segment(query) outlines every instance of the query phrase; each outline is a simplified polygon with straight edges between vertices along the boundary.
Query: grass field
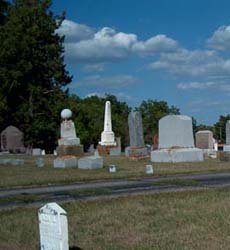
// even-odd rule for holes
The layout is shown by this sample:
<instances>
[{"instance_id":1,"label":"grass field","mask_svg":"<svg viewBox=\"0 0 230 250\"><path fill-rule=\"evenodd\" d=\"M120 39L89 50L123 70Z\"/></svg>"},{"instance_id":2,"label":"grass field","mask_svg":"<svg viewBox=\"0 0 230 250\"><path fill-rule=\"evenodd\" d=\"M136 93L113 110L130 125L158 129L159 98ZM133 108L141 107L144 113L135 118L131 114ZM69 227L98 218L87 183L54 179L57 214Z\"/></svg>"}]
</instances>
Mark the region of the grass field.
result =
<instances>
[{"instance_id":1,"label":"grass field","mask_svg":"<svg viewBox=\"0 0 230 250\"><path fill-rule=\"evenodd\" d=\"M42 168L36 167L35 163L36 157L22 156L13 156L16 157L25 159L26 164L23 166L8 166L0 165L0 188L19 186L32 186L54 184L72 183L77 182L103 179L130 178L137 178L146 176L145 173L145 164L152 164L149 159L137 161L130 160L123 156L104 157L104 169L86 171L74 168L66 169L54 169L52 163L54 156L45 156L46 166ZM155 174L153 175L158 176L180 174L182 174L212 172L230 172L230 163L212 159L197 163L158 164L153 163ZM112 174L108 173L108 164L115 164L118 170L117 173ZM6 158L6 156L1 156L1 158Z\"/></svg>"},{"instance_id":2,"label":"grass field","mask_svg":"<svg viewBox=\"0 0 230 250\"><path fill-rule=\"evenodd\" d=\"M113 199L106 199L98 201L76 202L63 204L62 207L67 211L69 226L69 242L72 250L76 249L91 250L151 250L156 249L185 250L204 250L229 249L230 241L230 189L216 189L201 191L195 191L176 193L169 193ZM9 250L37 250L39 246L38 224L37 217L37 208L22 208L13 210L2 210L0 218L0 249Z\"/></svg>"}]
</instances>

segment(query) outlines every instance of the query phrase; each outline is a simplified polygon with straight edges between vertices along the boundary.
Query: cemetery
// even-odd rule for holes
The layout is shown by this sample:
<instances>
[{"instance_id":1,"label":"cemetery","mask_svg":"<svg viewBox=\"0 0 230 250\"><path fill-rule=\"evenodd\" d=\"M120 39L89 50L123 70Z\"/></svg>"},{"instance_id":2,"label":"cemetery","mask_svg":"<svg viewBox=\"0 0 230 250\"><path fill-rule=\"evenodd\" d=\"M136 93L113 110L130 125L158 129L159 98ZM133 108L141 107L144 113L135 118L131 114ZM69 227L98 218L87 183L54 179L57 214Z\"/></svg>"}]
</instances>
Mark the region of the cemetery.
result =
<instances>
[{"instance_id":1,"label":"cemetery","mask_svg":"<svg viewBox=\"0 0 230 250\"><path fill-rule=\"evenodd\" d=\"M226 20L222 5L214 1L210 4L206 0L202 3L183 6L182 1L162 3L158 1L145 3L138 1L101 1L100 5L94 1L20 0L0 0L0 214L0 250L157 250L161 249L178 250L229 249L230 219L230 138L229 83L229 48L228 41L230 26L223 24L211 35L204 32L203 26L211 21ZM204 36L206 40L203 47L199 47ZM206 20L206 12L214 16ZM205 17L201 26L199 16ZM209 12L209 7L216 11ZM216 28L218 23L212 23Z\"/></svg>"}]
</instances>

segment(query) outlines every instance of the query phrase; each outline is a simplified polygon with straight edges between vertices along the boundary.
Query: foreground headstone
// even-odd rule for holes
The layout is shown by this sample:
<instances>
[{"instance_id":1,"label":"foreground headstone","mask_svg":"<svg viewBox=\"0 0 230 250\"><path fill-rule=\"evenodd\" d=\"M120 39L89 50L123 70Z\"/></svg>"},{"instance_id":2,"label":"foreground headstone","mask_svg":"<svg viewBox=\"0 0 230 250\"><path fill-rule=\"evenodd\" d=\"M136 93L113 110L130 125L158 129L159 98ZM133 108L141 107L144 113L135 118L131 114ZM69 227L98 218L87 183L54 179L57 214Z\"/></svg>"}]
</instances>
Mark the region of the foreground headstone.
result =
<instances>
[{"instance_id":1,"label":"foreground headstone","mask_svg":"<svg viewBox=\"0 0 230 250\"><path fill-rule=\"evenodd\" d=\"M0 165L7 165L20 166L25 164L25 161L22 159L14 159L8 158L10 159L0 159Z\"/></svg>"},{"instance_id":2,"label":"foreground headstone","mask_svg":"<svg viewBox=\"0 0 230 250\"><path fill-rule=\"evenodd\" d=\"M49 203L39 209L38 214L39 225L40 241L40 250L69 250L68 235L68 229L67 214L65 210L60 207L57 203Z\"/></svg>"},{"instance_id":3,"label":"foreground headstone","mask_svg":"<svg viewBox=\"0 0 230 250\"><path fill-rule=\"evenodd\" d=\"M23 141L24 137L24 135L19 129L14 126L8 126L6 129L1 132L1 150L4 151L8 151L12 153L25 153L26 151Z\"/></svg>"},{"instance_id":4,"label":"foreground headstone","mask_svg":"<svg viewBox=\"0 0 230 250\"><path fill-rule=\"evenodd\" d=\"M206 130L201 130L203 131L199 131L195 134L196 142L196 147L202 149L213 149L214 146L213 135L212 131Z\"/></svg>"},{"instance_id":5,"label":"foreground headstone","mask_svg":"<svg viewBox=\"0 0 230 250\"><path fill-rule=\"evenodd\" d=\"M192 120L190 117L181 115L168 115L159 120L159 149L151 151L151 162L188 162L203 161L203 151L200 149L194 147L194 140L193 135Z\"/></svg>"},{"instance_id":6,"label":"foreground headstone","mask_svg":"<svg viewBox=\"0 0 230 250\"><path fill-rule=\"evenodd\" d=\"M45 160L41 157L40 157L36 159L36 166L39 167L44 167L45 165Z\"/></svg>"},{"instance_id":7,"label":"foreground headstone","mask_svg":"<svg viewBox=\"0 0 230 250\"><path fill-rule=\"evenodd\" d=\"M68 109L64 109L61 113L61 117L63 120L61 124L61 137L58 141L58 146L56 150L58 156L64 156L68 155L81 156L83 153L83 147L80 143L80 139L76 136L75 126L72 120L70 119L72 115L72 111Z\"/></svg>"},{"instance_id":8,"label":"foreground headstone","mask_svg":"<svg viewBox=\"0 0 230 250\"><path fill-rule=\"evenodd\" d=\"M148 154L147 148L145 147L144 140L143 131L142 118L140 112L132 112L134 111L130 112L128 118L129 136L130 142L130 146L125 148L125 155L131 158L138 159L145 158Z\"/></svg>"}]
</instances>

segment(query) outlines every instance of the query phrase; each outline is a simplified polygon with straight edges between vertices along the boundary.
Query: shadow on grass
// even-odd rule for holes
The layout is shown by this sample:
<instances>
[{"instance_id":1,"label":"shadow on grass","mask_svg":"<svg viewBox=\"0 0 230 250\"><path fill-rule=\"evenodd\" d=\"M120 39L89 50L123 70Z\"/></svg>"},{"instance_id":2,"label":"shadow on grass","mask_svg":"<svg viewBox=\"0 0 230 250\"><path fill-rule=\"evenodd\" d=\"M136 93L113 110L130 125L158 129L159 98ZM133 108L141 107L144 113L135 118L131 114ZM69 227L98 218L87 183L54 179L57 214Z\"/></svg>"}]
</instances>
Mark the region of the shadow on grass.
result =
<instances>
[{"instance_id":1,"label":"shadow on grass","mask_svg":"<svg viewBox=\"0 0 230 250\"><path fill-rule=\"evenodd\" d=\"M68 249L70 250L83 250L83 249L76 246L73 246Z\"/></svg>"}]
</instances>

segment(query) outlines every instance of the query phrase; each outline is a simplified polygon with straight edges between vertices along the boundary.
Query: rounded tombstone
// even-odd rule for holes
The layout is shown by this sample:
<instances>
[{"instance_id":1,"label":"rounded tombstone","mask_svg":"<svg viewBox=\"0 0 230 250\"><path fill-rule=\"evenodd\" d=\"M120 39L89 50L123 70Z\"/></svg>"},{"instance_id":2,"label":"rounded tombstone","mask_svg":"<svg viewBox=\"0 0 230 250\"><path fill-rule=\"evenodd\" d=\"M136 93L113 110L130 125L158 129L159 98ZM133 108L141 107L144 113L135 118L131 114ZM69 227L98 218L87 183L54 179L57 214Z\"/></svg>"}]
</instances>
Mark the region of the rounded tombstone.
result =
<instances>
[{"instance_id":1,"label":"rounded tombstone","mask_svg":"<svg viewBox=\"0 0 230 250\"><path fill-rule=\"evenodd\" d=\"M72 111L69 109L63 109L61 112L61 118L64 119L68 119L72 117Z\"/></svg>"}]
</instances>

